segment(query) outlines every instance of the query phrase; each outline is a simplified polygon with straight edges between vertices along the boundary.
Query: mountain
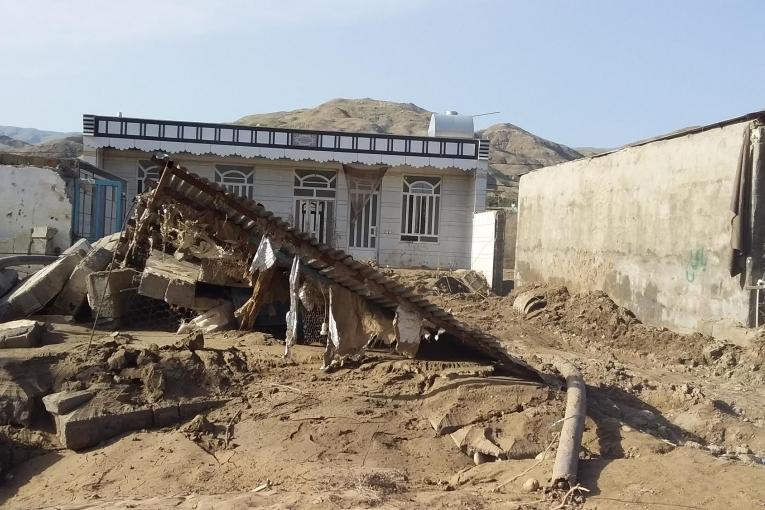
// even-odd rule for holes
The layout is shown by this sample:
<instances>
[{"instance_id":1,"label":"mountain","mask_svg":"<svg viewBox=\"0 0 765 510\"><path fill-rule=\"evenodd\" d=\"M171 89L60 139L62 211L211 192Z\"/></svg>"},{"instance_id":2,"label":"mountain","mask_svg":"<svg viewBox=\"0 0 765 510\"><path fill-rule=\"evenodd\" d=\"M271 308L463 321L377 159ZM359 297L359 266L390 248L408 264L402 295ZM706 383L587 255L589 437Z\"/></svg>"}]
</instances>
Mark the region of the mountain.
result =
<instances>
[{"instance_id":1,"label":"mountain","mask_svg":"<svg viewBox=\"0 0 765 510\"><path fill-rule=\"evenodd\" d=\"M426 135L431 112L411 103L399 103L366 98L362 99L333 99L314 108L250 115L241 118L235 123L273 127L294 128L416 135ZM477 132L478 136L491 140L489 154L490 172L500 187L490 200L493 205L511 205L517 196L517 184L518 176L531 170L583 157L578 151L537 136L511 124L500 123Z\"/></svg>"},{"instance_id":2,"label":"mountain","mask_svg":"<svg viewBox=\"0 0 765 510\"><path fill-rule=\"evenodd\" d=\"M33 145L48 142L54 140L76 136L80 136L80 133L72 132L62 132L43 130L32 128L24 128L12 126L0 126L0 135L9 137Z\"/></svg>"},{"instance_id":3,"label":"mountain","mask_svg":"<svg viewBox=\"0 0 765 510\"><path fill-rule=\"evenodd\" d=\"M249 115L238 119L236 123L250 125L284 128L325 130L412 135L426 135L431 113L411 103L397 103L366 98L364 99L333 99L314 108L307 108L289 111Z\"/></svg>"},{"instance_id":4,"label":"mountain","mask_svg":"<svg viewBox=\"0 0 765 510\"><path fill-rule=\"evenodd\" d=\"M10 137L5 135L0 135L0 151L7 152L13 152L17 151L22 150L26 147L30 146L30 144Z\"/></svg>"}]
</instances>

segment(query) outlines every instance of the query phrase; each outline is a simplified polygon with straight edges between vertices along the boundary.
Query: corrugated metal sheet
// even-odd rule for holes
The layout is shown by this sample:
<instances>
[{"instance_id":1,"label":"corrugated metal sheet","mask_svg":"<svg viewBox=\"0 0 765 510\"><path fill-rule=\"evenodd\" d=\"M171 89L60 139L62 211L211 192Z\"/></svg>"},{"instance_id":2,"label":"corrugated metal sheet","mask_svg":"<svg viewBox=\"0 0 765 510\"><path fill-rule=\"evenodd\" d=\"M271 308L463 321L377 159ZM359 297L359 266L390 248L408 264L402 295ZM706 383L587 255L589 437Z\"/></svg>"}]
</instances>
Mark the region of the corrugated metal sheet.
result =
<instances>
[{"instance_id":1,"label":"corrugated metal sheet","mask_svg":"<svg viewBox=\"0 0 765 510\"><path fill-rule=\"evenodd\" d=\"M169 178L163 177L155 191L157 198L167 197L201 208L209 209L217 212L247 232L258 235L268 234L283 251L299 256L303 263L326 278L349 289L360 296L386 309L393 310L400 304L408 305L437 327L442 328L466 346L476 350L495 360L514 365L530 375L538 373L519 358L508 352L504 343L497 338L482 332L456 319L452 314L366 264L357 261L343 251L320 243L310 234L301 232L254 201L228 192L221 186L191 173L176 163L167 161L165 172L170 172Z\"/></svg>"}]
</instances>

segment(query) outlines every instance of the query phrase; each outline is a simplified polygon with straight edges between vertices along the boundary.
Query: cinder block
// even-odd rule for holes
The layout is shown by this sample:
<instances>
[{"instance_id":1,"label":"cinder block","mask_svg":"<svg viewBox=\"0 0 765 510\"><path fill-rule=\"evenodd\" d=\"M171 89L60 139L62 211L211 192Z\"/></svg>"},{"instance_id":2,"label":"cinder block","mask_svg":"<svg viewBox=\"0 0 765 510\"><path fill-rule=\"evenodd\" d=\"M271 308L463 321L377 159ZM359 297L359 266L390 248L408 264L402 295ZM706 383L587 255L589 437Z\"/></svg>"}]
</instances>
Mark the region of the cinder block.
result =
<instances>
[{"instance_id":1,"label":"cinder block","mask_svg":"<svg viewBox=\"0 0 765 510\"><path fill-rule=\"evenodd\" d=\"M39 346L45 329L44 323L31 320L17 320L0 324L0 349L5 348L26 348Z\"/></svg>"}]
</instances>

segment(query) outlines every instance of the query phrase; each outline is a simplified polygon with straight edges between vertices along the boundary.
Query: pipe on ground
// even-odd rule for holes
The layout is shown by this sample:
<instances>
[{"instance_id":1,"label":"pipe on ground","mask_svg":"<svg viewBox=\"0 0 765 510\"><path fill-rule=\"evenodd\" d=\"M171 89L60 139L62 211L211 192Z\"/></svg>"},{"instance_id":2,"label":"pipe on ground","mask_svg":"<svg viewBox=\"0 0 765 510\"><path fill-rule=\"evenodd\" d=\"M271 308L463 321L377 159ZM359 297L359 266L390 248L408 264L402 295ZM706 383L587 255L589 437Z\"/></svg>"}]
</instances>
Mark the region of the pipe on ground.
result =
<instances>
[{"instance_id":1,"label":"pipe on ground","mask_svg":"<svg viewBox=\"0 0 765 510\"><path fill-rule=\"evenodd\" d=\"M59 257L52 255L12 255L14 256L0 257L0 270L9 267L24 265L46 265L55 261Z\"/></svg>"},{"instance_id":2,"label":"pipe on ground","mask_svg":"<svg viewBox=\"0 0 765 510\"><path fill-rule=\"evenodd\" d=\"M586 393L584 380L580 371L570 362L561 358L557 358L553 362L554 366L566 380L567 392L566 408L552 475L552 487L567 490L576 485L580 450L586 415Z\"/></svg>"}]
</instances>

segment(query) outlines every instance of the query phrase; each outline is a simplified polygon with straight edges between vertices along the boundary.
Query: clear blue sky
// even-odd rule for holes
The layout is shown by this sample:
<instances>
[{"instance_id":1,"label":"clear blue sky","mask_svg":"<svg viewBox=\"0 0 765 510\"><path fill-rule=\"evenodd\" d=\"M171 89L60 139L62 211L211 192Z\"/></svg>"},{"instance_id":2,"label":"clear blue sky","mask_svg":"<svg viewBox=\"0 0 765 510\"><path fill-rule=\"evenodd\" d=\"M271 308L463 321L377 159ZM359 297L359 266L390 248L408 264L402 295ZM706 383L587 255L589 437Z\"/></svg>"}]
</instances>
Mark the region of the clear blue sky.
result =
<instances>
[{"instance_id":1,"label":"clear blue sky","mask_svg":"<svg viewBox=\"0 0 765 510\"><path fill-rule=\"evenodd\" d=\"M80 131L82 113L91 113L222 122L251 113L309 107L335 97L367 97L414 103L437 112L452 108L462 113L503 112L481 120L479 126L508 121L539 135L572 146L612 147L686 126L708 123L765 108L765 1L707 0L570 1L284 0L173 0L67 1L0 0L0 125Z\"/></svg>"}]
</instances>

